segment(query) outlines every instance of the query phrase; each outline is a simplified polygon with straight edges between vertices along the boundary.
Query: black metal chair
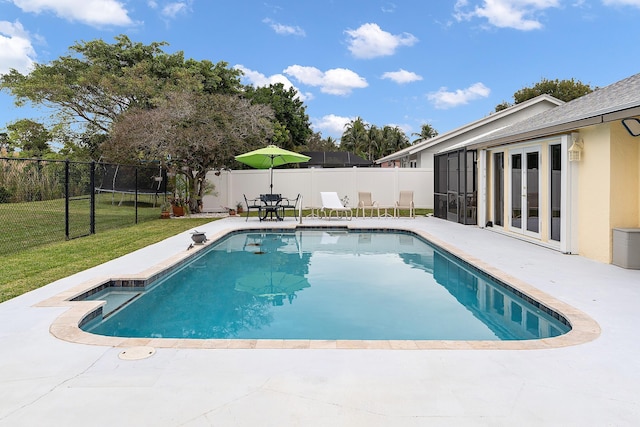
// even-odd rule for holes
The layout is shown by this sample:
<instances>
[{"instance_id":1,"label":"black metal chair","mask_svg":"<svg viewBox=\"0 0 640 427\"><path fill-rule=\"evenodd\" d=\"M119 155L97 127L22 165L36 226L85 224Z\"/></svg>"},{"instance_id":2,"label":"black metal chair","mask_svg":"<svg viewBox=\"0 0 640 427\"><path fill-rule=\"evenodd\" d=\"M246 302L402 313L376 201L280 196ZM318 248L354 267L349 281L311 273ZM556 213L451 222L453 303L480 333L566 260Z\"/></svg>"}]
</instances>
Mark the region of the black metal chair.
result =
<instances>
[{"instance_id":1,"label":"black metal chair","mask_svg":"<svg viewBox=\"0 0 640 427\"><path fill-rule=\"evenodd\" d=\"M281 200L280 205L286 213L286 209L292 209L293 211L294 217L297 221L297 207L299 200L301 196L299 192L297 196L295 199L283 198Z\"/></svg>"},{"instance_id":2,"label":"black metal chair","mask_svg":"<svg viewBox=\"0 0 640 427\"><path fill-rule=\"evenodd\" d=\"M243 194L245 201L247 209L246 212L246 220L244 221L248 221L249 213L251 209L257 209L259 212L262 205L261 200L260 198L248 199L247 199L246 195Z\"/></svg>"}]
</instances>

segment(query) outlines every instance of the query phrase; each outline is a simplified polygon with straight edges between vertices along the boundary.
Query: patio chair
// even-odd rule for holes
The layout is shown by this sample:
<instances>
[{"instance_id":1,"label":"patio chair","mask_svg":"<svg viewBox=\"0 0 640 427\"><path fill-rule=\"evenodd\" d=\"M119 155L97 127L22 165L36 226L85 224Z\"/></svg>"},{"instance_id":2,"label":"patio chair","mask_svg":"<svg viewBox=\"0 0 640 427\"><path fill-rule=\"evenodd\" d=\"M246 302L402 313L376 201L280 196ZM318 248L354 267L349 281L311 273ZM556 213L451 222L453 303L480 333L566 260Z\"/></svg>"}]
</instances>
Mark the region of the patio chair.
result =
<instances>
[{"instance_id":1,"label":"patio chair","mask_svg":"<svg viewBox=\"0 0 640 427\"><path fill-rule=\"evenodd\" d=\"M246 195L243 194L245 201L247 209L246 210L246 217L245 221L248 221L249 213L251 209L257 210L259 211L262 205L260 198L248 199L247 199Z\"/></svg>"},{"instance_id":2,"label":"patio chair","mask_svg":"<svg viewBox=\"0 0 640 427\"><path fill-rule=\"evenodd\" d=\"M409 215L411 218L415 218L414 204L413 199L413 191L400 191L399 200L396 202L394 210L394 216L399 218L400 209L409 209Z\"/></svg>"},{"instance_id":3,"label":"patio chair","mask_svg":"<svg viewBox=\"0 0 640 427\"><path fill-rule=\"evenodd\" d=\"M297 196L295 199L291 199L283 197L281 200L280 205L286 213L286 209L292 209L293 211L294 217L297 221L297 209L296 209L300 198L301 196L299 192Z\"/></svg>"},{"instance_id":4,"label":"patio chair","mask_svg":"<svg viewBox=\"0 0 640 427\"><path fill-rule=\"evenodd\" d=\"M358 192L358 204L356 210L356 217L358 217L360 211L362 211L363 218L366 218L366 209L370 209L370 216L373 217L373 210L377 208L378 218L380 215L379 207L377 201L372 201L372 192Z\"/></svg>"},{"instance_id":5,"label":"patio chair","mask_svg":"<svg viewBox=\"0 0 640 427\"><path fill-rule=\"evenodd\" d=\"M351 221L352 217L352 210L344 206L340 200L336 192L321 192L322 206L320 213L323 218L326 214L330 220L332 215L335 211L336 215L336 218L338 218L340 213L344 213L346 218Z\"/></svg>"}]
</instances>

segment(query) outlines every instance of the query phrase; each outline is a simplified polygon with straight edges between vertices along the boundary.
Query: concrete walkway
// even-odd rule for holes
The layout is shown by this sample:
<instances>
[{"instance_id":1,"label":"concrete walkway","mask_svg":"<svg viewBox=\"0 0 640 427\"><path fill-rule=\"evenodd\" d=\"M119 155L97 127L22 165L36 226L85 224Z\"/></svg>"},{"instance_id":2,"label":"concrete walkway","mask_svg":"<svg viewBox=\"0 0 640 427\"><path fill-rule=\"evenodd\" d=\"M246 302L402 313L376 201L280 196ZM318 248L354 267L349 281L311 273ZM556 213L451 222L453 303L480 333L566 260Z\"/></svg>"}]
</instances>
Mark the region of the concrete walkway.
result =
<instances>
[{"instance_id":1,"label":"concrete walkway","mask_svg":"<svg viewBox=\"0 0 640 427\"><path fill-rule=\"evenodd\" d=\"M547 293L593 318L602 329L599 337L583 344L538 350L441 350L205 349L157 348L152 356L139 360L124 360L119 357L124 348L73 343L57 339L48 332L54 320L68 309L64 307L35 307L43 301L96 277L138 273L186 249L190 240L188 232L0 304L0 426L120 426L139 425L170 426L428 426L636 426L640 419L640 340L638 306L640 299L640 271L628 270L557 252L489 231L429 218L395 219L353 220L371 227L407 226L428 234L509 275ZM267 225L238 218L227 218L198 228L211 236L231 228ZM323 224L328 222L306 219L304 223ZM275 226L294 226L292 219ZM334 219L331 224L348 224Z\"/></svg>"}]
</instances>

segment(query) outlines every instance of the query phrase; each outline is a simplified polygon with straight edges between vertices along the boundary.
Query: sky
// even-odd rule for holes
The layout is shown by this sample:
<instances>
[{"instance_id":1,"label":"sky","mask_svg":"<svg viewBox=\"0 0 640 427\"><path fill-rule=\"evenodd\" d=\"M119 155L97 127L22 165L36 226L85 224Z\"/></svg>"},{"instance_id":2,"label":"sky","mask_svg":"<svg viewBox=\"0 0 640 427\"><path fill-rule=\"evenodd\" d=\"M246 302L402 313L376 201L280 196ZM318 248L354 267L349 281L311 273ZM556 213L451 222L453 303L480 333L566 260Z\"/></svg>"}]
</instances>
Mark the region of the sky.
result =
<instances>
[{"instance_id":1,"label":"sky","mask_svg":"<svg viewBox=\"0 0 640 427\"><path fill-rule=\"evenodd\" d=\"M513 93L524 87L529 87L543 79L573 79L600 88L640 72L640 0L307 0L222 0L0 0L0 75L13 68L26 75L34 64L45 64L67 54L74 43L99 39L114 44L116 35L125 34L136 43L166 42L165 53L184 52L185 58L225 62L244 71L243 83L261 86L277 82L296 89L304 103L314 131L339 139L346 123L358 117L372 126L399 126L413 142L422 125L429 124L441 134L489 115L500 102L513 102ZM16 108L10 95L5 91L0 92L0 131L11 122L25 117L45 122L49 112L31 106Z\"/></svg>"}]
</instances>

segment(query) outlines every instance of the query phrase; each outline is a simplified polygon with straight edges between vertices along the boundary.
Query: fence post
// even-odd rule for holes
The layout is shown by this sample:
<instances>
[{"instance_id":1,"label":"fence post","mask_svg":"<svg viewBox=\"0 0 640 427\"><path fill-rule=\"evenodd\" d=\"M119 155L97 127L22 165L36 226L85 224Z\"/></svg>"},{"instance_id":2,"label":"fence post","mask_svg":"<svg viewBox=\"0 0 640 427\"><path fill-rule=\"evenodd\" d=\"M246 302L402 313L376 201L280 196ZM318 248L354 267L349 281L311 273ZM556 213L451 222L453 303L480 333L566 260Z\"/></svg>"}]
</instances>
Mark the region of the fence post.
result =
<instances>
[{"instance_id":1,"label":"fence post","mask_svg":"<svg viewBox=\"0 0 640 427\"><path fill-rule=\"evenodd\" d=\"M91 161L90 168L91 166L90 175L90 192L91 190L90 197L90 234L95 234L95 188L96 190L95 181L95 170L96 166L95 161Z\"/></svg>"},{"instance_id":2,"label":"fence post","mask_svg":"<svg viewBox=\"0 0 640 427\"><path fill-rule=\"evenodd\" d=\"M70 231L69 218L69 169L70 163L67 158L65 161L65 234L66 240L69 240Z\"/></svg>"},{"instance_id":3,"label":"fence post","mask_svg":"<svg viewBox=\"0 0 640 427\"><path fill-rule=\"evenodd\" d=\"M134 172L135 182L135 195L134 199L135 219L135 224L138 224L138 166L135 166Z\"/></svg>"}]
</instances>

